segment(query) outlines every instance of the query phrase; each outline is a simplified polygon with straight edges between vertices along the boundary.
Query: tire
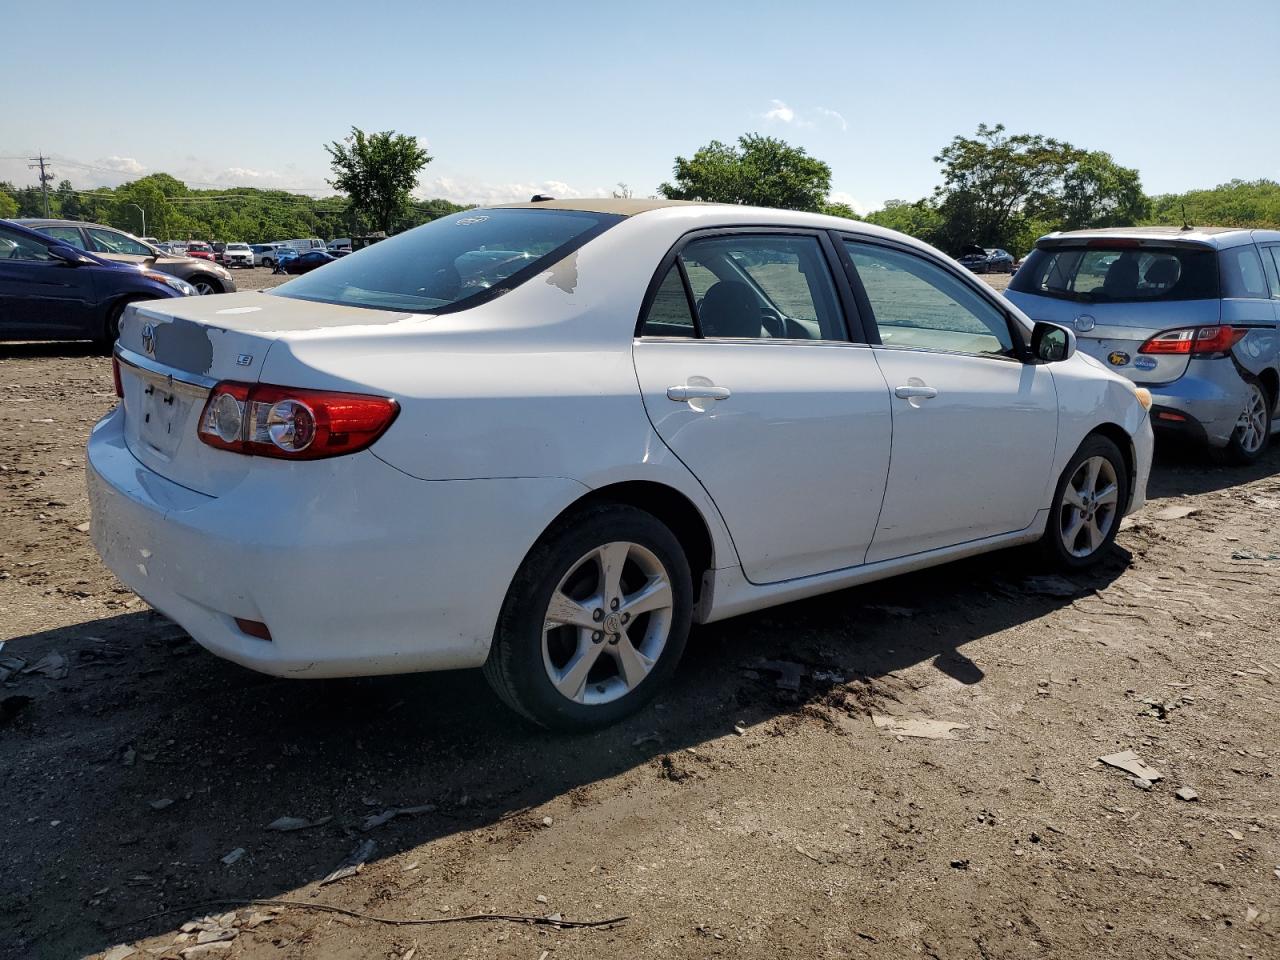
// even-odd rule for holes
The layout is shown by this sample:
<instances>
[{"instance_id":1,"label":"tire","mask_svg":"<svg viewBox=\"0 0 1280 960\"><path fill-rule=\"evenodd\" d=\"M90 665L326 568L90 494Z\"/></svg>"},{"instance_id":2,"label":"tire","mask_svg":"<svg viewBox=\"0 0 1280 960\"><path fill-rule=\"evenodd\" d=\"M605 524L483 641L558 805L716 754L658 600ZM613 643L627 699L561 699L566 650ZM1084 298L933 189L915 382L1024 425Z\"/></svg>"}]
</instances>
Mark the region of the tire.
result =
<instances>
[{"instance_id":1,"label":"tire","mask_svg":"<svg viewBox=\"0 0 1280 960\"><path fill-rule=\"evenodd\" d=\"M692 581L687 559L672 531L649 513L626 505L602 504L585 508L557 523L535 545L520 566L504 601L483 674L500 699L520 715L540 726L563 731L583 731L615 723L648 703L670 678L685 648L692 617ZM621 605L610 604L608 583L618 582ZM610 581L605 567L615 568L622 557L620 576ZM668 590L653 589L662 580ZM553 607L553 595L562 599Z\"/></svg>"},{"instance_id":2,"label":"tire","mask_svg":"<svg viewBox=\"0 0 1280 960\"><path fill-rule=\"evenodd\" d=\"M223 292L222 286L216 279L211 276L202 274L197 274L189 278L188 282L194 286L201 295L217 294Z\"/></svg>"},{"instance_id":3,"label":"tire","mask_svg":"<svg viewBox=\"0 0 1280 960\"><path fill-rule=\"evenodd\" d=\"M1126 509L1129 495L1128 467L1117 445L1105 436L1095 434L1086 438L1068 463L1056 486L1049 519L1040 542L1041 553L1055 566L1066 571L1079 571L1094 566L1104 558L1112 547ZM1104 491L1114 488L1110 499Z\"/></svg>"},{"instance_id":4,"label":"tire","mask_svg":"<svg viewBox=\"0 0 1280 960\"><path fill-rule=\"evenodd\" d=\"M122 315L126 307L131 303L146 298L134 296L126 298L113 305L108 312L102 332L95 342L102 351L107 354L112 353L119 336L119 326Z\"/></svg>"},{"instance_id":5,"label":"tire","mask_svg":"<svg viewBox=\"0 0 1280 960\"><path fill-rule=\"evenodd\" d=\"M1256 461L1266 450L1271 438L1272 400L1263 384L1254 376L1241 374L1248 389L1245 405L1238 423L1227 445L1217 455L1221 461L1234 465L1247 465Z\"/></svg>"}]
</instances>

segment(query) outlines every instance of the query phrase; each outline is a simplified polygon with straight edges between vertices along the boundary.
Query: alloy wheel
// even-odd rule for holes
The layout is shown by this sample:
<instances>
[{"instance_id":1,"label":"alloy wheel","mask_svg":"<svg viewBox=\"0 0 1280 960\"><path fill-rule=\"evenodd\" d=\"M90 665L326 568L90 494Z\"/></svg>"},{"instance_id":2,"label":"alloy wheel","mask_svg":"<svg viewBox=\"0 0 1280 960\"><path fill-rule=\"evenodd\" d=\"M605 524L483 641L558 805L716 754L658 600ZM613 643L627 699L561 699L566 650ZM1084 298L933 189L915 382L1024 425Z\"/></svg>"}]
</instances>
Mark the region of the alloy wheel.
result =
<instances>
[{"instance_id":1,"label":"alloy wheel","mask_svg":"<svg viewBox=\"0 0 1280 960\"><path fill-rule=\"evenodd\" d=\"M199 295L208 295L220 292L220 290L215 287L211 281L201 279L193 284Z\"/></svg>"},{"instance_id":2,"label":"alloy wheel","mask_svg":"<svg viewBox=\"0 0 1280 960\"><path fill-rule=\"evenodd\" d=\"M1106 457L1094 456L1082 461L1068 481L1063 491L1060 509L1059 532L1063 545L1069 554L1078 558L1088 557L1102 546L1117 520L1119 490L1115 467Z\"/></svg>"},{"instance_id":3,"label":"alloy wheel","mask_svg":"<svg viewBox=\"0 0 1280 960\"><path fill-rule=\"evenodd\" d=\"M640 544L622 541L603 544L574 562L553 592L543 621L542 658L549 679L561 695L574 702L589 705L608 703L629 694L648 676L667 644L672 622L673 602L670 575L654 553Z\"/></svg>"},{"instance_id":4,"label":"alloy wheel","mask_svg":"<svg viewBox=\"0 0 1280 960\"><path fill-rule=\"evenodd\" d=\"M1236 427L1239 446L1245 454L1254 454L1261 448L1267 437L1267 418L1269 414L1266 395L1258 383L1248 383L1249 395Z\"/></svg>"}]
</instances>

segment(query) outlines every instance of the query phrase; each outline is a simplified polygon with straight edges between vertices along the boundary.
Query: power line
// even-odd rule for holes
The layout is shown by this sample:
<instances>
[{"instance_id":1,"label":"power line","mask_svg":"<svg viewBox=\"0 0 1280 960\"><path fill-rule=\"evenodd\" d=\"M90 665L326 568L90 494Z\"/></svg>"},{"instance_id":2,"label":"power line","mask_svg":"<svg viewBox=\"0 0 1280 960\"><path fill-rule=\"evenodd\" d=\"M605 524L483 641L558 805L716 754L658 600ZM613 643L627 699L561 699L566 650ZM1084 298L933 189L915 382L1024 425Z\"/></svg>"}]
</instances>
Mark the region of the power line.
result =
<instances>
[{"instance_id":1,"label":"power line","mask_svg":"<svg viewBox=\"0 0 1280 960\"><path fill-rule=\"evenodd\" d=\"M42 154L35 158L29 158L28 168L33 169L38 165L40 170L39 179L43 196L44 214L47 219L50 214L48 191L48 182L53 179L53 175L45 171L46 159Z\"/></svg>"}]
</instances>

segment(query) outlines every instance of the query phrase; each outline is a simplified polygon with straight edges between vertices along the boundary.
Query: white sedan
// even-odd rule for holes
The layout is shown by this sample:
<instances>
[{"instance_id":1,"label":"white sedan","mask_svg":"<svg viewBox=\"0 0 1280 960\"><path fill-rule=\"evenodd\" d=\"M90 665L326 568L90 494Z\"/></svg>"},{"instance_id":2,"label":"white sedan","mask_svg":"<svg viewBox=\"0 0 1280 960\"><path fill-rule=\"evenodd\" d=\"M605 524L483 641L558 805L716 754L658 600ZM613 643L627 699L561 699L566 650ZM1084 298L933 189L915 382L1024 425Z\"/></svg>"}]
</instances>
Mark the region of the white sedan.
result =
<instances>
[{"instance_id":1,"label":"white sedan","mask_svg":"<svg viewBox=\"0 0 1280 960\"><path fill-rule=\"evenodd\" d=\"M1033 322L938 251L891 231L823 215L706 204L589 200L491 207L436 220L268 291L130 305L115 355L120 405L93 428L87 456L95 547L119 578L214 653L257 670L288 677L332 677L481 666L503 701L536 723L572 730L616 721L654 696L676 667L691 626L1001 548L1038 541L1049 559L1072 571L1093 564L1109 550L1123 515L1143 504L1152 450L1147 393L1076 350L1071 331Z\"/></svg>"}]
</instances>

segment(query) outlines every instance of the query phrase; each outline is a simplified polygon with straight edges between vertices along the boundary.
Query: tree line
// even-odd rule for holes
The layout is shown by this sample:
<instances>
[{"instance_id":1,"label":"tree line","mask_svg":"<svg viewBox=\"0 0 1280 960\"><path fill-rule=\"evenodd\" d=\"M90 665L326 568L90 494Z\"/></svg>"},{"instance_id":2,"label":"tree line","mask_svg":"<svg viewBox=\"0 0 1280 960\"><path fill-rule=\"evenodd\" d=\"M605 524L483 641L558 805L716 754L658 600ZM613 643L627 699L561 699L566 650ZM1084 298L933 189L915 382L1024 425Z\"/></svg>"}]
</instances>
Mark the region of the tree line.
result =
<instances>
[{"instance_id":1,"label":"tree line","mask_svg":"<svg viewBox=\"0 0 1280 960\"><path fill-rule=\"evenodd\" d=\"M956 135L933 159L939 164L941 181L930 196L913 201L895 200L860 219L912 235L953 254L972 244L1026 253L1037 237L1054 230L1163 223L1280 228L1280 183L1271 180L1233 181L1213 188L1154 196L1145 195L1137 169L1121 166L1105 151L1090 150L1041 134L1010 134L1003 125L980 125L973 136ZM113 188L78 191L65 179L49 195L50 216L95 221L141 234L144 212L147 234L164 239L273 239L304 236L355 236L376 230L393 233L466 208L444 199L416 200L412 196L423 167L434 159L416 138L391 131L368 133L354 126L346 138L326 144L335 195L318 198L286 191L245 188L194 191L169 174L155 173ZM858 219L853 208L831 199L831 166L778 138L746 133L733 145L714 140L688 157L675 157L672 178L657 190L664 197L823 212ZM39 217L46 213L41 189L0 182L0 217Z\"/></svg>"}]
</instances>

